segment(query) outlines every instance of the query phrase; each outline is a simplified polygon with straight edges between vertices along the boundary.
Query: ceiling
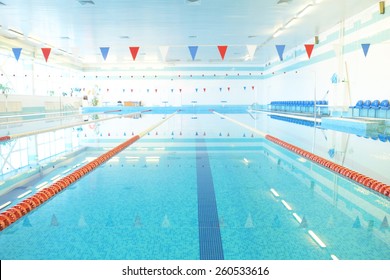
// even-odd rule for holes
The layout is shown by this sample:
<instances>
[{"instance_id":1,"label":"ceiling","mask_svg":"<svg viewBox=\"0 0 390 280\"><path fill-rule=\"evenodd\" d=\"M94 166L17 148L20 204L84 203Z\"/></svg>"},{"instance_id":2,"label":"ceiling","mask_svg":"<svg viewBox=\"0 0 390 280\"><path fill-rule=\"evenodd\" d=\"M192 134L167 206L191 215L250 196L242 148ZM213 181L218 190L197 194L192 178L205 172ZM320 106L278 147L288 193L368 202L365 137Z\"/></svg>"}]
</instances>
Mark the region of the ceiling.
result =
<instances>
[{"instance_id":1,"label":"ceiling","mask_svg":"<svg viewBox=\"0 0 390 280\"><path fill-rule=\"evenodd\" d=\"M99 63L103 61L100 47L110 47L106 63L167 63L177 65L233 64L240 66L262 64L276 55L274 44L286 44L286 48L302 44L322 32L334 26L339 22L375 4L377 0L206 0L95 0L91 1L73 0L0 0L0 34L8 40L12 40L14 45L22 44L33 45L37 48L50 46L54 51L77 57L84 63ZM292 27L286 29L276 38L272 37L276 30L283 26L309 4L313 4L310 13L298 19ZM218 50L217 45L227 45L228 49L223 61ZM135 62L129 51L129 46L140 46ZM199 46L195 60L192 60L188 46ZM248 57L247 45L257 46L253 57ZM168 51L164 58L161 50L166 46Z\"/></svg>"}]
</instances>

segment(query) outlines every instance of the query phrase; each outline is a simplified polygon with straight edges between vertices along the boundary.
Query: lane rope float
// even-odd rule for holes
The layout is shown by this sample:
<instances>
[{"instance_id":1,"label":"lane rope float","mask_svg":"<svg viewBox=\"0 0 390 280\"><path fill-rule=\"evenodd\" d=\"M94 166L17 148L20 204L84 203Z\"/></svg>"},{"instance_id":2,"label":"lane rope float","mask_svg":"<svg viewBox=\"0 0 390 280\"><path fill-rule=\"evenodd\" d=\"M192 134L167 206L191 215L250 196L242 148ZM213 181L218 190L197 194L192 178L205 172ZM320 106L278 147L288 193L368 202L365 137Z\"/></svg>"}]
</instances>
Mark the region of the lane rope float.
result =
<instances>
[{"instance_id":1,"label":"lane rope float","mask_svg":"<svg viewBox=\"0 0 390 280\"><path fill-rule=\"evenodd\" d=\"M3 230L51 198L65 189L69 186L107 161L128 147L148 133L162 124L174 116L174 115L180 111L177 111L162 120L117 146L100 156L50 185L41 190L14 206L0 213L0 231Z\"/></svg>"}]
</instances>

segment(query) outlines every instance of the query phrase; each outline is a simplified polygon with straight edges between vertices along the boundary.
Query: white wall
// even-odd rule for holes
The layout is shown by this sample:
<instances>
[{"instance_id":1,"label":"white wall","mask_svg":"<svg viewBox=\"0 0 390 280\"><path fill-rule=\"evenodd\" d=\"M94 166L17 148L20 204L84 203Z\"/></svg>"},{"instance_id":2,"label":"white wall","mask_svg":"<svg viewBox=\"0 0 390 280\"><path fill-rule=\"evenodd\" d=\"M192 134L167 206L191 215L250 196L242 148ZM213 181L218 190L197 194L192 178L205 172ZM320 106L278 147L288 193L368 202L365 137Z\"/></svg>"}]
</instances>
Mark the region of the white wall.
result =
<instances>
[{"instance_id":1,"label":"white wall","mask_svg":"<svg viewBox=\"0 0 390 280\"><path fill-rule=\"evenodd\" d=\"M266 70L262 95L267 102L275 100L314 100L314 92L317 99L321 99L329 92L327 98L331 106L342 106L347 107L359 100L390 99L390 93L388 85L390 73L387 69L390 62L390 33L388 27L390 23L390 18L388 14L378 15L377 4L369 9L339 24L330 30L319 35L320 43L315 46L310 60L304 48L304 44L310 44L312 41L302 42L301 46L289 50L287 41L284 56L284 61L279 62L277 57ZM366 58L361 46L364 42L371 44ZM335 72L340 78L339 83L333 84L330 79Z\"/></svg>"}]
</instances>

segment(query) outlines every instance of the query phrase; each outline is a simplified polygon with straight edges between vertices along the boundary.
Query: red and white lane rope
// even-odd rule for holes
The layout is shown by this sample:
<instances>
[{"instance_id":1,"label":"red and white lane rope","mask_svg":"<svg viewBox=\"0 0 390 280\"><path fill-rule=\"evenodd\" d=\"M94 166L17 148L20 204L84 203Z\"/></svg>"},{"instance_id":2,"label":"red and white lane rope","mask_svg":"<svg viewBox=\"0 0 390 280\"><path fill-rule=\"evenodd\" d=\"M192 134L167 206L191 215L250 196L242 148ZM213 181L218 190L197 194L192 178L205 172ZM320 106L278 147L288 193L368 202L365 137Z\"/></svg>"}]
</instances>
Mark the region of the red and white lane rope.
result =
<instances>
[{"instance_id":1,"label":"red and white lane rope","mask_svg":"<svg viewBox=\"0 0 390 280\"><path fill-rule=\"evenodd\" d=\"M175 112L162 120L124 142L88 163L43 189L14 206L0 213L0 232L22 217L60 192L104 163L128 147L148 133L162 124L174 116L178 112Z\"/></svg>"}]
</instances>

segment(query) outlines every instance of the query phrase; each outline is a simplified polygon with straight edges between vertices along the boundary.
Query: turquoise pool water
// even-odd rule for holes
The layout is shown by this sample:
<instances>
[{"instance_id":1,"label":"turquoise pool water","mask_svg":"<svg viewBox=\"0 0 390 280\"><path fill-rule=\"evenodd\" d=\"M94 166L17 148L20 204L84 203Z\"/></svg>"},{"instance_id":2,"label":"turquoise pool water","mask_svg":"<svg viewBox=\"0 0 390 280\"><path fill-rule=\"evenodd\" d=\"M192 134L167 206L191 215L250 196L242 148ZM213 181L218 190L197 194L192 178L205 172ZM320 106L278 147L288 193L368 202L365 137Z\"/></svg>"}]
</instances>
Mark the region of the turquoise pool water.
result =
<instances>
[{"instance_id":1,"label":"turquoise pool water","mask_svg":"<svg viewBox=\"0 0 390 280\"><path fill-rule=\"evenodd\" d=\"M325 170L308 162L297 162L296 155L282 151L277 147L257 139L250 140L234 139L223 142L209 139L203 142L170 140L165 148L164 143L140 142L96 170L5 230L0 235L0 259L200 259L200 252L198 209L198 178L206 167L197 165L197 157L208 157L214 190L224 259L331 259L331 254L341 259L389 259L390 245L389 229L383 221L389 210L389 201L344 179L339 178ZM326 244L325 248L320 247L308 233L310 229ZM86 158L97 156L103 151L90 151L86 154ZM199 145L207 148L207 154L196 152ZM304 220L299 224L293 213ZM286 202L293 210L288 210L281 200ZM211 252L216 244L207 244ZM276 198L271 190L275 190L280 195Z\"/></svg>"},{"instance_id":2,"label":"turquoise pool water","mask_svg":"<svg viewBox=\"0 0 390 280\"><path fill-rule=\"evenodd\" d=\"M146 137L140 140L118 155L0 233L0 259L7 259L173 259L225 259L326 260L334 258L345 259L390 259L389 200L330 172L321 167L258 137L242 136L242 131L229 124L232 136L228 137L209 136L213 132L207 131L205 137L198 127L192 125L191 130L199 130L198 135L191 133L193 137L179 138L177 120L163 125L158 138ZM57 169L47 177L26 188L33 190L41 183L74 167L74 165L101 155L105 151L104 144L100 144L77 156L69 165Z\"/></svg>"}]
</instances>

